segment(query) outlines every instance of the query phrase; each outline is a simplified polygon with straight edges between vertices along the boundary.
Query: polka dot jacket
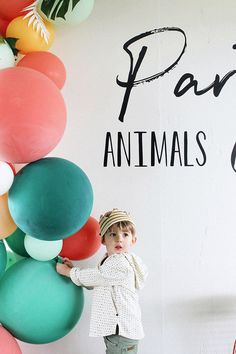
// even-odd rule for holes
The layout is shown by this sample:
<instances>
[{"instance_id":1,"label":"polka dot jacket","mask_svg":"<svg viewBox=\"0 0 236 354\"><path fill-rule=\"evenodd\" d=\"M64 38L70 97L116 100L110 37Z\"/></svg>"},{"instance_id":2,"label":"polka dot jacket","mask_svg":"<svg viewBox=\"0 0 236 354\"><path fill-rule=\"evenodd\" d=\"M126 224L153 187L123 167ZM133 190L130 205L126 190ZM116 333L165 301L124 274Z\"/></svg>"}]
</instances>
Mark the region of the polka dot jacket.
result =
<instances>
[{"instance_id":1,"label":"polka dot jacket","mask_svg":"<svg viewBox=\"0 0 236 354\"><path fill-rule=\"evenodd\" d=\"M112 255L103 260L99 266L94 268L82 269L75 267L71 269L70 274L71 280L77 285L94 289L90 327L90 331L89 335L94 337L111 335L116 333L117 325L119 329L119 335L132 339L141 339L144 335L141 319L141 312L139 304L137 290L142 288L147 275L147 269L140 258L133 254L123 253Z\"/></svg>"}]
</instances>

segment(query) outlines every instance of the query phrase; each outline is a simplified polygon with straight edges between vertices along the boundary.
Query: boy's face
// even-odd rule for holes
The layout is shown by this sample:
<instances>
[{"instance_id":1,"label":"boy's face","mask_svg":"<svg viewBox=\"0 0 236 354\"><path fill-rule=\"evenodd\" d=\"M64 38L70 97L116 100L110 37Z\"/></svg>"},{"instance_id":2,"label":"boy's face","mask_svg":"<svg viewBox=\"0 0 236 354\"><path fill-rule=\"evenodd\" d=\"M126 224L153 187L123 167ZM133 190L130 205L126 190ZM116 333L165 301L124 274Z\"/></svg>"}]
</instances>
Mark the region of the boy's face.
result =
<instances>
[{"instance_id":1,"label":"boy's face","mask_svg":"<svg viewBox=\"0 0 236 354\"><path fill-rule=\"evenodd\" d=\"M117 225L113 225L106 233L104 236L103 243L106 247L108 255L109 257L111 254L120 253L128 253L129 249L129 247L133 245L136 241L135 235L134 237L129 229L120 229Z\"/></svg>"}]
</instances>

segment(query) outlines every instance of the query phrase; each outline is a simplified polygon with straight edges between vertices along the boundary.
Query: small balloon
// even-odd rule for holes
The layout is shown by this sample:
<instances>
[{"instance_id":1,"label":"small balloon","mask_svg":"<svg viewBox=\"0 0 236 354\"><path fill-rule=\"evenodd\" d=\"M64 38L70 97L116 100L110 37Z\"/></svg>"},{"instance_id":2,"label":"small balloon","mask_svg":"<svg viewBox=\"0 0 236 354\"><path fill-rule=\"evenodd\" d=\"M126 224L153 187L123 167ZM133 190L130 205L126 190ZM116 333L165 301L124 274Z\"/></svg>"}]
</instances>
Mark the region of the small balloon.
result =
<instances>
[{"instance_id":1,"label":"small balloon","mask_svg":"<svg viewBox=\"0 0 236 354\"><path fill-rule=\"evenodd\" d=\"M14 174L12 169L9 165L8 163L0 161L0 196L8 192L13 182L14 178Z\"/></svg>"},{"instance_id":2,"label":"small balloon","mask_svg":"<svg viewBox=\"0 0 236 354\"><path fill-rule=\"evenodd\" d=\"M22 354L21 350L16 340L4 327L0 325L0 353L3 354Z\"/></svg>"},{"instance_id":3,"label":"small balloon","mask_svg":"<svg viewBox=\"0 0 236 354\"><path fill-rule=\"evenodd\" d=\"M5 271L7 263L7 253L6 248L3 241L1 239L0 242L0 277L2 276Z\"/></svg>"},{"instance_id":4,"label":"small balloon","mask_svg":"<svg viewBox=\"0 0 236 354\"><path fill-rule=\"evenodd\" d=\"M61 60L55 55L52 53L44 51L40 51L42 52L34 52L26 54L17 64L17 66L21 66L30 68L39 71L44 74L54 82L58 87L60 90L64 85L66 77L66 72L65 67Z\"/></svg>"},{"instance_id":5,"label":"small balloon","mask_svg":"<svg viewBox=\"0 0 236 354\"><path fill-rule=\"evenodd\" d=\"M5 69L3 68L11 67L15 66L15 58L12 50L7 42L1 37L0 38L0 69Z\"/></svg>"},{"instance_id":6,"label":"small balloon","mask_svg":"<svg viewBox=\"0 0 236 354\"><path fill-rule=\"evenodd\" d=\"M45 21L41 26L39 22L40 30L37 30L37 26L33 27L33 23L29 24L29 19L27 18L24 19L24 16L19 16L21 17L14 18L9 24L6 31L6 37L18 38L16 44L16 48L23 54L36 51L41 51L48 50L51 46L54 40L55 35L54 32L54 27L52 23Z\"/></svg>"},{"instance_id":7,"label":"small balloon","mask_svg":"<svg viewBox=\"0 0 236 354\"><path fill-rule=\"evenodd\" d=\"M7 252L7 259L6 270L12 266L19 261L25 258L21 256L12 251L13 250L8 249Z\"/></svg>"},{"instance_id":8,"label":"small balloon","mask_svg":"<svg viewBox=\"0 0 236 354\"><path fill-rule=\"evenodd\" d=\"M37 239L32 237L26 234L24 242L25 248L28 254L33 258L39 261L47 261L52 259L56 257L60 252L62 248L62 240L52 241L46 241Z\"/></svg>"},{"instance_id":9,"label":"small balloon","mask_svg":"<svg viewBox=\"0 0 236 354\"><path fill-rule=\"evenodd\" d=\"M98 221L94 218L90 216L86 223L81 229L71 236L63 240L63 247L60 256L69 258L73 260L81 260L90 257L97 252L101 245L100 227Z\"/></svg>"},{"instance_id":10,"label":"small balloon","mask_svg":"<svg viewBox=\"0 0 236 354\"><path fill-rule=\"evenodd\" d=\"M15 166L11 163L8 162L8 163L12 170L14 175L15 176L17 172L16 173L16 169Z\"/></svg>"},{"instance_id":11,"label":"small balloon","mask_svg":"<svg viewBox=\"0 0 236 354\"><path fill-rule=\"evenodd\" d=\"M0 196L0 239L3 239L9 236L16 230L17 226L12 218L12 217L9 211L8 204L8 193L6 193Z\"/></svg>"},{"instance_id":12,"label":"small balloon","mask_svg":"<svg viewBox=\"0 0 236 354\"><path fill-rule=\"evenodd\" d=\"M12 234L8 236L5 240L10 249L15 253L20 256L25 257L29 257L29 255L26 250L24 245L25 233L21 230L18 227Z\"/></svg>"}]
</instances>

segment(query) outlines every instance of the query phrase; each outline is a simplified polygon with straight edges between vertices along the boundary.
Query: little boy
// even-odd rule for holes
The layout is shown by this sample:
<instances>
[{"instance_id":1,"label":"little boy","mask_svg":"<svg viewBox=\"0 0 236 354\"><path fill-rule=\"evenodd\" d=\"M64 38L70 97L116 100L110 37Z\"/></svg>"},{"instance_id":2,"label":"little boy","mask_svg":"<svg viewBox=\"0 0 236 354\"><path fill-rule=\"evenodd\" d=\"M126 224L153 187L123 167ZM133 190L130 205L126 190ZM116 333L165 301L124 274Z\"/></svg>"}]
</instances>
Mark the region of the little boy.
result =
<instances>
[{"instance_id":1,"label":"little boy","mask_svg":"<svg viewBox=\"0 0 236 354\"><path fill-rule=\"evenodd\" d=\"M130 216L124 211L118 209L114 209L100 217L100 233L102 238L102 242L106 247L107 252L98 267L85 269L75 268L68 258L63 258L63 264L57 263L57 272L62 275L69 277L77 286L93 287L94 289L90 329L90 335L95 337L100 336L104 337L107 354L124 353L137 354L138 342L144 335L141 320L141 313L138 298L137 289L143 288L142 287L147 275L147 271L145 266L139 258L133 254L129 253L129 248L136 243L136 233L134 224Z\"/></svg>"}]
</instances>

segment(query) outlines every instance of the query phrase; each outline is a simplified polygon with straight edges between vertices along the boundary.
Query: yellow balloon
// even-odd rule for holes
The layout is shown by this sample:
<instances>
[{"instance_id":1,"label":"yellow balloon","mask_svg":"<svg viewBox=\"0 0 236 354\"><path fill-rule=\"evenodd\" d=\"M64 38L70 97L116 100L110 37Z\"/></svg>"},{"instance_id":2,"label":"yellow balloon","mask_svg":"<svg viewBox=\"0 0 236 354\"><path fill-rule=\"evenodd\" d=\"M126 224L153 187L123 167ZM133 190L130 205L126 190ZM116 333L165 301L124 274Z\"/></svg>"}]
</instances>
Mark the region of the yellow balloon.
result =
<instances>
[{"instance_id":1,"label":"yellow balloon","mask_svg":"<svg viewBox=\"0 0 236 354\"><path fill-rule=\"evenodd\" d=\"M14 222L10 214L8 207L8 193L6 193L0 196L0 239L3 239L9 236L16 230L17 226Z\"/></svg>"},{"instance_id":2,"label":"yellow balloon","mask_svg":"<svg viewBox=\"0 0 236 354\"><path fill-rule=\"evenodd\" d=\"M29 24L29 18L24 19L23 15L12 20L9 24L6 31L6 37L18 38L16 43L16 47L21 53L25 54L29 52L40 51L44 51L48 50L51 46L54 40L55 35L54 28L53 24L47 21L43 20L43 24L48 32L48 36L46 38L42 35L41 30L41 26L37 32L37 22L35 25L33 20L33 22Z\"/></svg>"}]
</instances>

